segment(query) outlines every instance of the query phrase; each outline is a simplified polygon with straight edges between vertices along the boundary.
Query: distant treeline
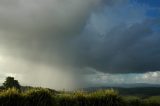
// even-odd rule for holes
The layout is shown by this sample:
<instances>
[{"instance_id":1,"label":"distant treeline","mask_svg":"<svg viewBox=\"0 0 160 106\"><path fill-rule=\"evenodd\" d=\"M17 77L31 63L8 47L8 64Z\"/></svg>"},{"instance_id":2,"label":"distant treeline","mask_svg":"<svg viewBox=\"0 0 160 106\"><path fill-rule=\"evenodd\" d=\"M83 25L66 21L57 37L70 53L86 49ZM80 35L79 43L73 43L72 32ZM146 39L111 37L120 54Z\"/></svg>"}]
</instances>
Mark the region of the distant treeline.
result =
<instances>
[{"instance_id":1,"label":"distant treeline","mask_svg":"<svg viewBox=\"0 0 160 106\"><path fill-rule=\"evenodd\" d=\"M160 87L136 87L132 88L134 87L130 88L126 88L114 87L96 87L98 88L94 87L92 88L86 88L83 90L90 92L97 91L99 89L105 89L103 90L108 89L114 89L120 92L118 93L121 95L127 96L125 95L139 96L143 97L154 96L160 96Z\"/></svg>"}]
</instances>

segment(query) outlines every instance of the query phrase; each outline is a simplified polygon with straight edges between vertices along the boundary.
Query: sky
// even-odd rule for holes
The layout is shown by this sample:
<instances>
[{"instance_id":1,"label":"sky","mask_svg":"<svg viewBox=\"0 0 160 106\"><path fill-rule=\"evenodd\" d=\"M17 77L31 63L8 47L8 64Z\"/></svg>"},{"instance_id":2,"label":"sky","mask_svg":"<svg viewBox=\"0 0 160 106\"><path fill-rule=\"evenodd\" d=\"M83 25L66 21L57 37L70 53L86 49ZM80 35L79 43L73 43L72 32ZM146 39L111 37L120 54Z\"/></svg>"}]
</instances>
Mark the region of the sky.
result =
<instances>
[{"instance_id":1,"label":"sky","mask_svg":"<svg viewBox=\"0 0 160 106\"><path fill-rule=\"evenodd\" d=\"M2 84L6 76L12 76L19 80L22 85L26 85L47 87L57 89L73 89L78 87L103 86L121 84L147 83L152 84L160 84L160 47L159 49L160 41L160 0L44 0L1 0L0 3L0 81Z\"/></svg>"}]
</instances>

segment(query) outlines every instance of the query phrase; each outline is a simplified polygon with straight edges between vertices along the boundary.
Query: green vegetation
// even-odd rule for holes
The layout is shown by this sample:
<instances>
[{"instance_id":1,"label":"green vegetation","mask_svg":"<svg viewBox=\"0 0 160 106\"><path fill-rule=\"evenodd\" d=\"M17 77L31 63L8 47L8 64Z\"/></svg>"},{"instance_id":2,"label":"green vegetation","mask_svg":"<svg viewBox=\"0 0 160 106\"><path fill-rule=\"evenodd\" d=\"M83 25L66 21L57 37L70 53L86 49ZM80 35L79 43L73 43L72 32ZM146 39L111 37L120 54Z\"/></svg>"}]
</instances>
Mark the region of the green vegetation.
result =
<instances>
[{"instance_id":1,"label":"green vegetation","mask_svg":"<svg viewBox=\"0 0 160 106\"><path fill-rule=\"evenodd\" d=\"M20 85L18 81L19 80L15 80L14 77L7 77L5 82L3 83L3 87L6 88L14 88L12 87L19 89L20 89Z\"/></svg>"},{"instance_id":2,"label":"green vegetation","mask_svg":"<svg viewBox=\"0 0 160 106\"><path fill-rule=\"evenodd\" d=\"M112 90L100 90L95 92L87 93L89 92L78 91L70 93L64 93L57 96L58 100L59 106L123 106L123 101L121 97L119 96L117 92L111 89Z\"/></svg>"},{"instance_id":3,"label":"green vegetation","mask_svg":"<svg viewBox=\"0 0 160 106\"><path fill-rule=\"evenodd\" d=\"M103 90L99 90L92 92L80 91L64 92L66 91L60 92L54 90L41 88L26 87L22 87L18 88L15 86L13 87L2 87L5 88L1 90L0 93L0 106L160 106L160 96L141 97L139 96L123 96L119 95L118 91L111 89Z\"/></svg>"},{"instance_id":4,"label":"green vegetation","mask_svg":"<svg viewBox=\"0 0 160 106\"><path fill-rule=\"evenodd\" d=\"M123 97L118 95L118 92L112 89L106 90L101 90L93 92L75 91L77 92L60 92L53 94L50 90L42 88L36 88L28 89L27 91L23 92L21 92L15 88L9 88L9 89L1 91L0 94L0 106L43 106L160 106L160 96L155 96L143 99L139 97L131 96L125 96Z\"/></svg>"},{"instance_id":5,"label":"green vegetation","mask_svg":"<svg viewBox=\"0 0 160 106\"><path fill-rule=\"evenodd\" d=\"M160 106L160 96L155 96L144 98L142 98L134 96L124 96L123 99L127 105L128 106Z\"/></svg>"},{"instance_id":6,"label":"green vegetation","mask_svg":"<svg viewBox=\"0 0 160 106\"><path fill-rule=\"evenodd\" d=\"M117 92L111 89L112 90L102 90L90 93L80 91L69 93L67 92L59 93L52 95L50 91L48 89L38 88L31 89L24 92L21 92L15 88L9 88L9 89L1 91L0 94L0 106L12 106L10 105L19 106L58 106L123 106L123 101L121 97L119 96Z\"/></svg>"},{"instance_id":7,"label":"green vegetation","mask_svg":"<svg viewBox=\"0 0 160 106\"><path fill-rule=\"evenodd\" d=\"M45 89L31 89L25 92L21 92L15 88L10 88L6 90L0 92L0 106L52 106L52 97L49 92Z\"/></svg>"}]
</instances>

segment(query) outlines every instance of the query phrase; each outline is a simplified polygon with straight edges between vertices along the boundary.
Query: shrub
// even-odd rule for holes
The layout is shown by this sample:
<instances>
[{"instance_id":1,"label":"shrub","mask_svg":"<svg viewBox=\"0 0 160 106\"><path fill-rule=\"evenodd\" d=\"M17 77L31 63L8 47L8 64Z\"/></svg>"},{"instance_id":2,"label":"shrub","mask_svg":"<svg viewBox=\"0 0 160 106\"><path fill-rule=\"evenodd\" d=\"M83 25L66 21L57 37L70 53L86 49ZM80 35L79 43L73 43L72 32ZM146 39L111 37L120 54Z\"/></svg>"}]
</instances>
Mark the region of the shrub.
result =
<instances>
[{"instance_id":1,"label":"shrub","mask_svg":"<svg viewBox=\"0 0 160 106\"><path fill-rule=\"evenodd\" d=\"M114 89L108 90L101 90L94 92L82 92L84 91L69 92L57 93L57 94L47 89L38 88L30 89L29 90L25 92L21 92L15 88L9 88L9 89L1 91L0 92L0 106L160 106L160 98L158 95L156 98L156 96L145 99L144 100L138 97L132 96L124 96L123 98L120 96L119 96L118 92L113 90Z\"/></svg>"},{"instance_id":2,"label":"shrub","mask_svg":"<svg viewBox=\"0 0 160 106\"><path fill-rule=\"evenodd\" d=\"M143 104L140 98L135 96L126 96L126 97L122 99L124 99L127 106L143 106Z\"/></svg>"},{"instance_id":3,"label":"shrub","mask_svg":"<svg viewBox=\"0 0 160 106\"><path fill-rule=\"evenodd\" d=\"M29 106L52 106L53 104L53 99L48 90L44 89L32 89L24 93L24 95L26 103L25 104Z\"/></svg>"},{"instance_id":4,"label":"shrub","mask_svg":"<svg viewBox=\"0 0 160 106\"><path fill-rule=\"evenodd\" d=\"M104 106L123 106L124 104L123 100L122 99L118 94L118 92L112 89L108 90L101 90L94 92L90 94L89 93L89 97L91 101L92 104L92 101L95 105Z\"/></svg>"},{"instance_id":5,"label":"shrub","mask_svg":"<svg viewBox=\"0 0 160 106\"><path fill-rule=\"evenodd\" d=\"M60 106L75 106L76 104L75 97L67 95L61 95L57 97L57 105Z\"/></svg>"},{"instance_id":6,"label":"shrub","mask_svg":"<svg viewBox=\"0 0 160 106\"><path fill-rule=\"evenodd\" d=\"M50 94L50 92L48 90L44 89L31 89L26 92L22 93L18 90L15 88L10 88L7 90L1 91L0 94L0 106L53 106L54 101L52 100L54 100Z\"/></svg>"},{"instance_id":7,"label":"shrub","mask_svg":"<svg viewBox=\"0 0 160 106\"><path fill-rule=\"evenodd\" d=\"M145 106L160 106L160 96L151 96L153 97L149 97L149 98L144 100L143 102Z\"/></svg>"},{"instance_id":8,"label":"shrub","mask_svg":"<svg viewBox=\"0 0 160 106\"><path fill-rule=\"evenodd\" d=\"M123 106L124 104L123 100L121 98L116 91L112 90L99 90L101 91L97 91L92 93L88 93L80 91L75 92L71 94L65 94L59 95L59 99L58 103L60 103L57 105L62 106Z\"/></svg>"},{"instance_id":9,"label":"shrub","mask_svg":"<svg viewBox=\"0 0 160 106\"><path fill-rule=\"evenodd\" d=\"M0 106L22 106L23 102L23 98L21 94L18 92L20 91L14 88L9 88L8 90L4 90L4 91L0 93Z\"/></svg>"}]
</instances>

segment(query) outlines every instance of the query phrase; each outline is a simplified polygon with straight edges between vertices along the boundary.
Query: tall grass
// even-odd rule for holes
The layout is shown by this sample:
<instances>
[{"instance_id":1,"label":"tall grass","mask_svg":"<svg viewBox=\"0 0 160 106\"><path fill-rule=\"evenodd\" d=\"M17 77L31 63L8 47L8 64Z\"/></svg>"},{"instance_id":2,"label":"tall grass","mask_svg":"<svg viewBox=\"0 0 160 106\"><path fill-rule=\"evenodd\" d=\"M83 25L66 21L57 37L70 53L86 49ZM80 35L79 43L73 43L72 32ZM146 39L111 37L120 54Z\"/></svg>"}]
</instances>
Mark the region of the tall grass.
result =
<instances>
[{"instance_id":1,"label":"tall grass","mask_svg":"<svg viewBox=\"0 0 160 106\"><path fill-rule=\"evenodd\" d=\"M48 91L44 89L33 89L29 90L26 92L21 92L18 90L14 88L10 88L1 92L0 93L0 106L52 106L52 97L49 92L50 91Z\"/></svg>"},{"instance_id":2,"label":"tall grass","mask_svg":"<svg viewBox=\"0 0 160 106\"><path fill-rule=\"evenodd\" d=\"M153 97L148 97L150 98L146 99L143 101L144 105L149 106L160 106L160 96L151 96Z\"/></svg>"},{"instance_id":3,"label":"tall grass","mask_svg":"<svg viewBox=\"0 0 160 106\"><path fill-rule=\"evenodd\" d=\"M26 103L25 101L25 105L32 106L52 106L52 96L51 96L49 91L45 89L32 89L28 91L23 94L23 98L24 96Z\"/></svg>"},{"instance_id":4,"label":"tall grass","mask_svg":"<svg viewBox=\"0 0 160 106\"><path fill-rule=\"evenodd\" d=\"M20 92L18 92L20 91L14 88L11 88L2 92L0 92L0 106L22 106L23 102L23 98Z\"/></svg>"},{"instance_id":5,"label":"tall grass","mask_svg":"<svg viewBox=\"0 0 160 106\"><path fill-rule=\"evenodd\" d=\"M57 97L59 102L58 102L59 104L57 105L62 106L123 106L123 102L124 103L122 99L118 94L119 93L113 90L101 90L99 91L98 91L90 93L85 92L81 91L79 91L72 93L68 94L64 94L60 95Z\"/></svg>"},{"instance_id":6,"label":"tall grass","mask_svg":"<svg viewBox=\"0 0 160 106\"><path fill-rule=\"evenodd\" d=\"M93 92L76 91L74 92L64 92L58 93L56 94L47 89L38 88L34 89L30 89L24 92L20 92L20 91L14 88L12 88L2 91L0 91L0 106L160 106L160 97L151 97L147 99L143 99L136 97L121 97L118 93L118 92L112 89L106 90L101 90Z\"/></svg>"}]
</instances>

